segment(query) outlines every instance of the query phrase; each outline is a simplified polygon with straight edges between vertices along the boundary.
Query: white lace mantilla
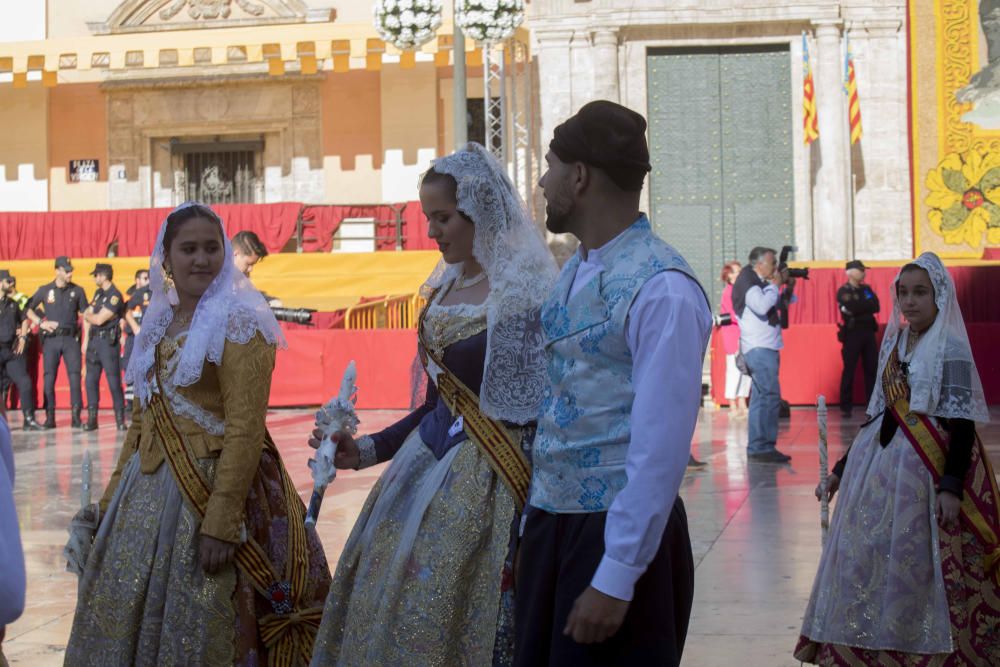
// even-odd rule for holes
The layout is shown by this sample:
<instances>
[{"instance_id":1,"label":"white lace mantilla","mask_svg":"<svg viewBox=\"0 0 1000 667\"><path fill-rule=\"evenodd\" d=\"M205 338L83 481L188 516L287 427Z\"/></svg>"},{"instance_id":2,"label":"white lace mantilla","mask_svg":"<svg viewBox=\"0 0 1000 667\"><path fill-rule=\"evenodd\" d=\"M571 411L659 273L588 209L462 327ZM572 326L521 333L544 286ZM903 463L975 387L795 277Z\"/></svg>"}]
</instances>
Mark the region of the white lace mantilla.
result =
<instances>
[{"instance_id":1,"label":"white lace mantilla","mask_svg":"<svg viewBox=\"0 0 1000 667\"><path fill-rule=\"evenodd\" d=\"M894 346L899 344L904 353L900 359L908 364L907 381L911 392L909 404L913 412L937 417L965 419L982 423L989 422L989 413L980 377L973 358L970 344L952 278L940 259L934 253L926 252L912 262L925 270L930 277L938 313L932 325L922 334L910 356L905 354L905 343L910 334L909 324L904 321L897 295L899 273L892 285L893 312L887 326L880 353L877 378L881 378ZM867 412L873 417L882 413L886 406L880 381L874 390Z\"/></svg>"},{"instance_id":2,"label":"white lace mantilla","mask_svg":"<svg viewBox=\"0 0 1000 667\"><path fill-rule=\"evenodd\" d=\"M470 143L465 148L434 162L431 168L436 172L453 176L457 185L457 208L474 224L473 255L490 280L490 292L485 304L487 323L487 345L483 379L480 391L480 408L489 417L523 425L535 419L547 384L543 335L540 320L540 308L555 282L558 271L553 257L501 164L482 145ZM456 278L461 270L461 265L447 265L442 261L425 284L425 296Z\"/></svg>"}]
</instances>

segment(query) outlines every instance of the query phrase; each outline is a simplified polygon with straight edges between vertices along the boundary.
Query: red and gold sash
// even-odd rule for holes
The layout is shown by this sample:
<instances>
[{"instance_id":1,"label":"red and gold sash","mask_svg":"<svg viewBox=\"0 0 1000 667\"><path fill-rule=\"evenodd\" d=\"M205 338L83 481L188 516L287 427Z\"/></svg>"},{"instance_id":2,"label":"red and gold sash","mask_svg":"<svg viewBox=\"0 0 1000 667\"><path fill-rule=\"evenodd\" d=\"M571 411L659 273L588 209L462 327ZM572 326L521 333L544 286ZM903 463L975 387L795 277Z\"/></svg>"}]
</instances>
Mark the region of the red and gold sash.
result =
<instances>
[{"instance_id":1,"label":"red and gold sash","mask_svg":"<svg viewBox=\"0 0 1000 667\"><path fill-rule=\"evenodd\" d=\"M501 423L483 414L479 407L479 397L445 366L442 359L438 358L423 337L425 308L418 329L422 352L440 368L441 372L436 379L436 385L439 395L453 414L462 416L464 428L484 454L491 467L510 490L519 511L523 510L527 501L531 475L531 468L515 435Z\"/></svg>"},{"instance_id":2,"label":"red and gold sash","mask_svg":"<svg viewBox=\"0 0 1000 667\"><path fill-rule=\"evenodd\" d=\"M265 448L273 453L281 474L282 489L288 513L288 555L284 577L278 577L264 548L251 537L237 548L235 558L237 567L249 577L258 593L270 602L276 612L258 619L258 627L261 637L268 649L268 665L274 667L290 667L297 664L309 664L315 639L322 615L322 608L300 609L300 598L306 586L309 564L303 505L269 434L265 434ZM150 402L155 427L165 451L165 455L181 493L200 519L205 516L211 491L211 486L185 442L166 403L158 393L153 393Z\"/></svg>"},{"instance_id":3,"label":"red and gold sash","mask_svg":"<svg viewBox=\"0 0 1000 667\"><path fill-rule=\"evenodd\" d=\"M978 435L972 451L970 468L964 479L964 493L960 513L961 519L976 537L985 547L984 571L1000 586L1000 493L992 466ZM883 372L882 383L886 404L929 472L936 486L943 475L948 447L948 437L925 415L911 412L909 404L909 388L898 357L898 350L894 349Z\"/></svg>"}]
</instances>

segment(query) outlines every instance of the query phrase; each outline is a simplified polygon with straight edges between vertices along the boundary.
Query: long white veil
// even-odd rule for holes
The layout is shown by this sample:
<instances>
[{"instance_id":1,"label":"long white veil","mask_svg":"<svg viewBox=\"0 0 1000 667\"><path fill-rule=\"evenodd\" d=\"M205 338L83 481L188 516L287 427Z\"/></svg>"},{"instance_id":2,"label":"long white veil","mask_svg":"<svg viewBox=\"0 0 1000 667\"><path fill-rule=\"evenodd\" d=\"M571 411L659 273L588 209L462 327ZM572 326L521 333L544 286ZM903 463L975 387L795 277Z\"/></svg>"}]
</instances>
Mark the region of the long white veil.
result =
<instances>
[{"instance_id":1,"label":"long white veil","mask_svg":"<svg viewBox=\"0 0 1000 667\"><path fill-rule=\"evenodd\" d=\"M452 176L457 184L457 208L475 224L473 254L490 281L490 293L487 302L487 349L479 407L489 417L523 425L537 418L538 409L547 384L543 333L540 322L540 308L554 285L558 270L553 257L501 164L481 144L469 143L464 149L435 161L432 166L434 171ZM442 261L428 279L422 292L426 295L459 276L462 266L446 264Z\"/></svg>"},{"instance_id":2,"label":"long white veil","mask_svg":"<svg viewBox=\"0 0 1000 667\"><path fill-rule=\"evenodd\" d=\"M951 276L936 254L927 251L912 262L928 272L934 291L934 298L939 311L935 321L918 343L908 364L908 382L911 391L910 408L915 412L931 416L966 419L983 423L989 422L989 413L980 378L972 354L971 347ZM893 282L892 291L893 311L886 330L880 352L877 382L867 410L868 414L873 417L885 411L885 401L881 383L882 374L894 347L899 344L900 337L908 335L908 327L903 318L896 294L901 270Z\"/></svg>"},{"instance_id":3,"label":"long white veil","mask_svg":"<svg viewBox=\"0 0 1000 667\"><path fill-rule=\"evenodd\" d=\"M196 202L187 202L174 209L171 214L197 205L219 223L224 241L225 264L199 301L187 335L173 379L173 385L190 386L200 379L204 362L221 363L226 339L244 345L259 331L269 343L284 347L286 343L278 322L261 294L234 264L232 247L221 219L207 207ZM155 362L155 349L173 320L174 314L169 294L170 288L164 265L167 253L163 242L168 223L165 219L159 231L150 260L149 270L151 293L150 304L143 320L126 373L126 381L134 384L134 392L144 406L148 404L153 386L152 369Z\"/></svg>"}]
</instances>

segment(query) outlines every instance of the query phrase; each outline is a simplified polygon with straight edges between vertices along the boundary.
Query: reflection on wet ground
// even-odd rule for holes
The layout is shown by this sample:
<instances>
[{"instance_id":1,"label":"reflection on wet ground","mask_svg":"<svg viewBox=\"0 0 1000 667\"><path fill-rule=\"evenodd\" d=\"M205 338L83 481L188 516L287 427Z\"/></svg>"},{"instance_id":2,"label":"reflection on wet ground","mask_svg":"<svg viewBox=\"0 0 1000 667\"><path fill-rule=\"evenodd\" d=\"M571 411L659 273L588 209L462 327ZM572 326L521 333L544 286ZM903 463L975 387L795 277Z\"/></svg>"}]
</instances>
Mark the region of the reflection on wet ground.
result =
<instances>
[{"instance_id":1,"label":"reflection on wet ground","mask_svg":"<svg viewBox=\"0 0 1000 667\"><path fill-rule=\"evenodd\" d=\"M818 479L818 430L815 410L797 409L780 425L779 448L794 457L789 465L748 464L745 455L746 421L730 420L725 410L703 410L694 438L693 453L709 465L687 473L681 491L687 507L696 565L695 605L684 655L684 666L711 666L738 663L749 665L798 665L791 655L820 554L819 506L812 494ZM67 524L80 505L80 466L84 451L89 451L93 461L94 498L98 498L114 467L122 436L110 427L110 416L104 416L102 429L88 434L62 427L50 432L26 433L19 430L19 416L12 417L17 475L15 490L28 571L28 607L23 617L8 628L4 651L11 663L37 666L61 664L75 604L77 577L65 572L62 554ZM334 564L370 488L381 472L382 466L359 472L342 472L327 492L318 528L329 559ZM290 410L271 412L267 422L303 499L308 499L312 484L305 464L311 451L305 443L313 421L312 411ZM844 452L863 419L842 420L835 412L829 419L830 466ZM996 467L1000 460L1000 409L993 408L993 423L981 435ZM388 411L369 411L362 414L362 430L379 430L405 413Z\"/></svg>"}]
</instances>

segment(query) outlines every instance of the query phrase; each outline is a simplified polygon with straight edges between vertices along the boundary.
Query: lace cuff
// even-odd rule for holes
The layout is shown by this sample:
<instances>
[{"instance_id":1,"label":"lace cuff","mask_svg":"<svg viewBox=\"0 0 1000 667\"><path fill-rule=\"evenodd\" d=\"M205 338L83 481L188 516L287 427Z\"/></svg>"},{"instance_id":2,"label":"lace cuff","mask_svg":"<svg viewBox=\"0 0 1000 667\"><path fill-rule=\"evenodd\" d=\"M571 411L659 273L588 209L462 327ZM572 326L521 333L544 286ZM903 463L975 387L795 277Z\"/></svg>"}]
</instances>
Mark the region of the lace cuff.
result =
<instances>
[{"instance_id":1,"label":"lace cuff","mask_svg":"<svg viewBox=\"0 0 1000 667\"><path fill-rule=\"evenodd\" d=\"M378 463L378 459L373 438L369 434L357 439L356 443L359 449L360 455L358 468L359 470L374 466Z\"/></svg>"}]
</instances>

